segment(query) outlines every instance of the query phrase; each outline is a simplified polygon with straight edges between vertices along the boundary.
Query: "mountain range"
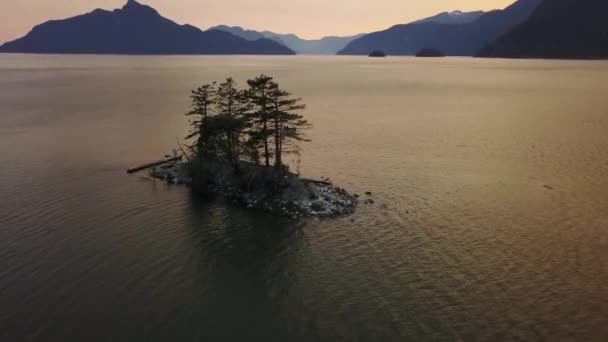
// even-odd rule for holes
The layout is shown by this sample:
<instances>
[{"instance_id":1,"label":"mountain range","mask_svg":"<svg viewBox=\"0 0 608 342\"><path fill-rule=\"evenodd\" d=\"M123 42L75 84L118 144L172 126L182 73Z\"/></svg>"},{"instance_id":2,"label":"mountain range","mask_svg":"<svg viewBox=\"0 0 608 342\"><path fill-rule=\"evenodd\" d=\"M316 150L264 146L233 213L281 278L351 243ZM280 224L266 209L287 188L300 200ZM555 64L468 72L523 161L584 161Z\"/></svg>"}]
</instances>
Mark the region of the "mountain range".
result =
<instances>
[{"instance_id":1,"label":"mountain range","mask_svg":"<svg viewBox=\"0 0 608 342\"><path fill-rule=\"evenodd\" d=\"M464 24L472 22L476 20L484 14L486 13L482 11L464 12L457 10L450 12L443 12L434 16L426 18L412 22L412 24L427 23L431 22L441 24Z\"/></svg>"},{"instance_id":2,"label":"mountain range","mask_svg":"<svg viewBox=\"0 0 608 342\"><path fill-rule=\"evenodd\" d=\"M382 50L390 55L414 55L423 48L432 48L441 51L447 55L470 56L474 55L485 45L492 42L505 32L526 20L543 0L519 0L503 10L497 10L485 13L481 15L472 21L459 24L447 24L430 21L426 21L394 26L386 30L367 34L349 43L339 54L346 55L365 55L374 50Z\"/></svg>"},{"instance_id":3,"label":"mountain range","mask_svg":"<svg viewBox=\"0 0 608 342\"><path fill-rule=\"evenodd\" d=\"M414 55L423 50L443 55L519 58L608 58L608 0L518 0L503 10L468 12L455 11L443 13L406 24L397 25L382 31L347 37L327 37L316 40L305 40L293 34L280 34L269 31L256 31L222 25L213 27L205 31L190 25L180 25L162 16L153 8L139 3L135 0L129 0L122 8L111 11L97 9L89 13L62 20L52 20L36 26L25 36L0 46L1 53L142 54L271 54L278 55L311 54L367 55L372 51L380 51L389 55Z\"/></svg>"},{"instance_id":4,"label":"mountain range","mask_svg":"<svg viewBox=\"0 0 608 342\"><path fill-rule=\"evenodd\" d=\"M85 54L274 54L293 55L294 51L270 39L248 40L220 30L203 31L191 25L180 25L160 15L155 9L132 0L128 0L124 7L111 11L98 9L86 14L62 20L52 20L35 27L25 37L3 44L0 48L0 52L19 53L62 53Z\"/></svg>"},{"instance_id":5,"label":"mountain range","mask_svg":"<svg viewBox=\"0 0 608 342\"><path fill-rule=\"evenodd\" d=\"M494 42L487 45L478 55L482 57L530 58L560 58L564 59L581 58L608 58L608 0L545 0L531 15L526 21L509 31Z\"/></svg>"},{"instance_id":6,"label":"mountain range","mask_svg":"<svg viewBox=\"0 0 608 342\"><path fill-rule=\"evenodd\" d=\"M225 31L249 40L255 40L263 38L271 39L293 50L298 54L311 54L334 55L352 41L364 35L362 34L344 37L330 36L315 40L311 40L303 39L294 34L281 34L268 31L260 31L250 30L237 26L232 26L220 25L210 28L210 30L220 30Z\"/></svg>"},{"instance_id":7,"label":"mountain range","mask_svg":"<svg viewBox=\"0 0 608 342\"><path fill-rule=\"evenodd\" d=\"M237 26L218 25L210 28L210 30L220 30L228 32L249 40L255 40L263 38L271 39L293 50L298 54L311 54L332 55L336 54L354 40L355 40L365 35L363 34L342 37L338 36L330 36L315 40L311 40L303 39L294 34L281 34L269 31L258 31L247 29ZM469 12L455 11L450 12L444 12L437 15L416 21L415 23L461 24L472 22L485 13L482 11Z\"/></svg>"}]
</instances>

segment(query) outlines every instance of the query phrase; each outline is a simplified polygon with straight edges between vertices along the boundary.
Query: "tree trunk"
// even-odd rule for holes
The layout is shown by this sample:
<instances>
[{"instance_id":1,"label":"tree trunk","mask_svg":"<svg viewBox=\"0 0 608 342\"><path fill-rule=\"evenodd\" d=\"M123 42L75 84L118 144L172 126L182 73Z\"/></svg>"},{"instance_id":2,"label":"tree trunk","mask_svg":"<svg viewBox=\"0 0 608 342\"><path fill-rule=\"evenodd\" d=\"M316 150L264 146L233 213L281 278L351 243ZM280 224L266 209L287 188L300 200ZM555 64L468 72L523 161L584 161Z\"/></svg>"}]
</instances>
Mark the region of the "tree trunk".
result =
<instances>
[{"instance_id":1,"label":"tree trunk","mask_svg":"<svg viewBox=\"0 0 608 342\"><path fill-rule=\"evenodd\" d=\"M282 164L282 160L280 144L281 136L279 128L279 123L278 110L276 114L275 112L274 124L275 128L274 140L275 138L275 168L279 169L280 168Z\"/></svg>"},{"instance_id":2,"label":"tree trunk","mask_svg":"<svg viewBox=\"0 0 608 342\"><path fill-rule=\"evenodd\" d=\"M266 166L269 167L270 165L269 153L268 140L268 129L267 120L265 117L263 126L264 128L264 134L263 132L264 139L265 159Z\"/></svg>"}]
</instances>

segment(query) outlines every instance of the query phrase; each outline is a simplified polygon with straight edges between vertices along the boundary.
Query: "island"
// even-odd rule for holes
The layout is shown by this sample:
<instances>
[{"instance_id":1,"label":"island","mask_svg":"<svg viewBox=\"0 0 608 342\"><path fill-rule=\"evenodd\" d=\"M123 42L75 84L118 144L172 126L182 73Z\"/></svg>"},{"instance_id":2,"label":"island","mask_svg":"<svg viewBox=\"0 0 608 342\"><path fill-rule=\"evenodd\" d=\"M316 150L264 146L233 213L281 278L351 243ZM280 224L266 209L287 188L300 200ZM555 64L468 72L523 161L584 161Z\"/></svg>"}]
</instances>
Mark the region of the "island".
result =
<instances>
[{"instance_id":1,"label":"island","mask_svg":"<svg viewBox=\"0 0 608 342\"><path fill-rule=\"evenodd\" d=\"M131 170L130 173L149 168L151 177L173 183L188 184L196 194L209 199L222 199L228 203L295 219L314 217L328 218L352 213L357 205L359 196L335 186L326 178L313 179L300 177L301 150L300 143L310 142L305 133L312 126L301 113L306 107L301 100L282 88L273 78L263 74L247 81L247 89L241 89L231 77L220 83L214 82L200 86L191 93L192 106L188 114L190 131L184 144L178 142L181 155L176 151L164 160ZM290 163L286 161L288 157L293 157Z\"/></svg>"},{"instance_id":2,"label":"island","mask_svg":"<svg viewBox=\"0 0 608 342\"><path fill-rule=\"evenodd\" d=\"M380 50L373 50L369 55L369 57L386 57L386 53L384 51Z\"/></svg>"},{"instance_id":3,"label":"island","mask_svg":"<svg viewBox=\"0 0 608 342\"><path fill-rule=\"evenodd\" d=\"M440 50L429 48L425 48L416 53L416 57L445 57L446 55L442 52Z\"/></svg>"}]
</instances>

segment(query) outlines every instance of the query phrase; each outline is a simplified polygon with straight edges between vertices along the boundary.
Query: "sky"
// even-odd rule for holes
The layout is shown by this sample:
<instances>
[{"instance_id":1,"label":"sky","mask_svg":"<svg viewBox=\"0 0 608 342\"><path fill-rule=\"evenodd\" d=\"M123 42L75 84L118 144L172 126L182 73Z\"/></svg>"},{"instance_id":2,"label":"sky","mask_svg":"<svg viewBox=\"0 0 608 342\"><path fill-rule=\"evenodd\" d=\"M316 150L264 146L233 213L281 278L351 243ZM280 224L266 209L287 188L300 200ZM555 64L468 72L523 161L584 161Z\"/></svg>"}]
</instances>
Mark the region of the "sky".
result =
<instances>
[{"instance_id":1,"label":"sky","mask_svg":"<svg viewBox=\"0 0 608 342\"><path fill-rule=\"evenodd\" d=\"M188 23L203 29L220 24L233 25L259 30L269 30L279 33L295 33L304 38L318 38L328 35L349 35L377 31L396 24L405 23L446 11L459 10L465 11L499 9L507 6L516 0L140 0L140 2L154 7L164 16L182 24ZM0 0L0 42L16 39L26 34L35 25L51 19L61 19L89 12L96 8L111 9L122 7L127 0Z\"/></svg>"}]
</instances>

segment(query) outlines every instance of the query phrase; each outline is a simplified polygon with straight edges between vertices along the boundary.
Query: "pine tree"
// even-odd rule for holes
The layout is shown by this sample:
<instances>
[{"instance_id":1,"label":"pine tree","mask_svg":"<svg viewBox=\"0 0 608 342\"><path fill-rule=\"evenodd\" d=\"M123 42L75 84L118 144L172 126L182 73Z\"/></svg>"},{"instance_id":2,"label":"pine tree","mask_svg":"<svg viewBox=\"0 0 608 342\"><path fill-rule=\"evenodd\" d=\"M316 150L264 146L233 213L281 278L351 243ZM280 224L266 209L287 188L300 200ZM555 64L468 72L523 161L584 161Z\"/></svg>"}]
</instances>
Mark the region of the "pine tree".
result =
<instances>
[{"instance_id":1,"label":"pine tree","mask_svg":"<svg viewBox=\"0 0 608 342\"><path fill-rule=\"evenodd\" d=\"M262 75L248 81L249 88L245 91L238 89L236 82L230 78L218 85L214 83L204 85L192 91L192 110L186 115L195 117L190 123L192 128L187 139L196 139L191 149L199 160L208 159L219 159L231 163L238 172L240 160L248 159L260 166L261 158L267 167L271 166L272 158L276 168L281 169L286 154L299 152L298 142L309 141L305 136L303 131L311 126L300 113L305 108L300 99L281 89L278 83L268 76Z\"/></svg>"},{"instance_id":2,"label":"pine tree","mask_svg":"<svg viewBox=\"0 0 608 342\"><path fill-rule=\"evenodd\" d=\"M187 139L196 139L194 145L190 147L195 151L198 157L207 156L211 153L210 148L210 144L211 136L209 130L209 119L213 114L213 107L215 103L215 96L216 92L215 87L215 81L211 84L205 84L192 91L191 97L192 101L192 110L185 115L190 116L195 116L194 120L190 120L191 130L186 138Z\"/></svg>"},{"instance_id":3,"label":"pine tree","mask_svg":"<svg viewBox=\"0 0 608 342\"><path fill-rule=\"evenodd\" d=\"M301 99L292 97L292 94L287 91L281 90L277 82L271 82L270 92L267 94L270 100L271 108L270 116L272 127L272 133L275 146L275 168L279 169L283 166L282 162L284 153L293 152L283 149L287 145L291 145L295 148L294 152L298 150L297 142L302 141L311 141L304 136L303 131L311 126L303 117L299 112L305 109L305 105L301 103Z\"/></svg>"},{"instance_id":4,"label":"pine tree","mask_svg":"<svg viewBox=\"0 0 608 342\"><path fill-rule=\"evenodd\" d=\"M219 85L217 89L215 103L218 116L215 118L218 131L222 132L221 143L222 149L227 159L237 167L242 152L242 142L244 131L248 125L249 117L246 112L250 107L243 91L238 89L236 83L232 78L228 78L227 80Z\"/></svg>"},{"instance_id":5,"label":"pine tree","mask_svg":"<svg viewBox=\"0 0 608 342\"><path fill-rule=\"evenodd\" d=\"M249 88L246 93L252 107L253 112L251 114L252 122L253 126L251 132L254 137L259 140L263 148L263 155L266 166L270 166L270 159L271 157L269 144L272 134L269 126L271 106L269 95L271 88L273 78L263 74L253 79L247 81Z\"/></svg>"}]
</instances>

